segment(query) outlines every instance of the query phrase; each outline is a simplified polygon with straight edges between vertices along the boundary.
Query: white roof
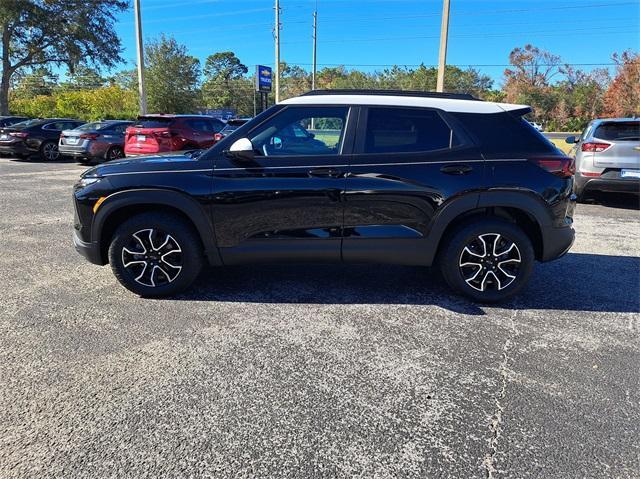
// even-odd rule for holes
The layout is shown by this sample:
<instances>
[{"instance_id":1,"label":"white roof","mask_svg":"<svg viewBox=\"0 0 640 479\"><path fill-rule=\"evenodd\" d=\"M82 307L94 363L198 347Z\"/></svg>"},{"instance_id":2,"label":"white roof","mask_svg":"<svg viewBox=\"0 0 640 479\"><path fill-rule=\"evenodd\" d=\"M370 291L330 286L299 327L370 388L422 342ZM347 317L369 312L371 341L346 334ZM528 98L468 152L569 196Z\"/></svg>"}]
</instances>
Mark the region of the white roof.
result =
<instances>
[{"instance_id":1,"label":"white roof","mask_svg":"<svg viewBox=\"0 0 640 479\"><path fill-rule=\"evenodd\" d=\"M528 106L524 105L458 99L412 96L374 95L367 95L326 94L318 95L301 96L284 100L279 104L288 105L334 105L338 104L357 105L396 106L430 107L452 112L485 113L497 113L525 108Z\"/></svg>"}]
</instances>

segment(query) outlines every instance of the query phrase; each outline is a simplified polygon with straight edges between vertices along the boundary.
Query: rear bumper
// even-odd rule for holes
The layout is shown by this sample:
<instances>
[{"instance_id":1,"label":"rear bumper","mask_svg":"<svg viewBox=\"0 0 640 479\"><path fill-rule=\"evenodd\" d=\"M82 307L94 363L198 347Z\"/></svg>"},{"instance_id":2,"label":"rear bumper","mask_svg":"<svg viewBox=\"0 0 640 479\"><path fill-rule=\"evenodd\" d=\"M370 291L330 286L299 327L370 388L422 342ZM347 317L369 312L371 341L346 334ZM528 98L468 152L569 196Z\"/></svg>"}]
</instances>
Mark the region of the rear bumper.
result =
<instances>
[{"instance_id":1,"label":"rear bumper","mask_svg":"<svg viewBox=\"0 0 640 479\"><path fill-rule=\"evenodd\" d=\"M87 242L82 241L79 236L77 231L74 230L73 236L73 240L76 251L84 257L90 262L97 265L103 265L105 264L102 258L99 245L97 243Z\"/></svg>"},{"instance_id":2,"label":"rear bumper","mask_svg":"<svg viewBox=\"0 0 640 479\"><path fill-rule=\"evenodd\" d=\"M33 150L29 149L24 142L20 141L15 143L9 144L0 144L0 153L11 155L29 155L35 152Z\"/></svg>"},{"instance_id":3,"label":"rear bumper","mask_svg":"<svg viewBox=\"0 0 640 479\"><path fill-rule=\"evenodd\" d=\"M631 193L640 193L640 179L636 178L621 178L619 171L609 171L598 177L588 177L582 176L580 172L576 172L575 179L576 187L576 191L580 193L587 191L620 192Z\"/></svg>"},{"instance_id":4,"label":"rear bumper","mask_svg":"<svg viewBox=\"0 0 640 479\"><path fill-rule=\"evenodd\" d=\"M564 227L547 227L542 231L544 243L543 254L541 261L545 262L557 259L565 255L571 248L575 240L575 232L572 226L566 226Z\"/></svg>"}]
</instances>

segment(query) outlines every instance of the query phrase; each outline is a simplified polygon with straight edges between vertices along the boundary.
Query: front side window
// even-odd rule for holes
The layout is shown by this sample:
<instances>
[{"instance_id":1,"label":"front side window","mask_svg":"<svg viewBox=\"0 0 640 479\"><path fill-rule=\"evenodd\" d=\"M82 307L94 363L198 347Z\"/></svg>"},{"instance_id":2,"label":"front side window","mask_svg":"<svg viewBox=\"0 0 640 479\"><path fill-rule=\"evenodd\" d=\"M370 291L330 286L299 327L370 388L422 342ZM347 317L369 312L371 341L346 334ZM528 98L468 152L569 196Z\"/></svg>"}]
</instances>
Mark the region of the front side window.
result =
<instances>
[{"instance_id":1,"label":"front side window","mask_svg":"<svg viewBox=\"0 0 640 479\"><path fill-rule=\"evenodd\" d=\"M318 155L326 155L339 154L343 140L348 108L344 107L289 107L253 131L250 138L254 148L259 155L268 156Z\"/></svg>"},{"instance_id":2,"label":"front side window","mask_svg":"<svg viewBox=\"0 0 640 479\"><path fill-rule=\"evenodd\" d=\"M364 153L390 153L423 152L450 148L452 144L452 131L436 111L424 109L371 107L368 112Z\"/></svg>"}]
</instances>

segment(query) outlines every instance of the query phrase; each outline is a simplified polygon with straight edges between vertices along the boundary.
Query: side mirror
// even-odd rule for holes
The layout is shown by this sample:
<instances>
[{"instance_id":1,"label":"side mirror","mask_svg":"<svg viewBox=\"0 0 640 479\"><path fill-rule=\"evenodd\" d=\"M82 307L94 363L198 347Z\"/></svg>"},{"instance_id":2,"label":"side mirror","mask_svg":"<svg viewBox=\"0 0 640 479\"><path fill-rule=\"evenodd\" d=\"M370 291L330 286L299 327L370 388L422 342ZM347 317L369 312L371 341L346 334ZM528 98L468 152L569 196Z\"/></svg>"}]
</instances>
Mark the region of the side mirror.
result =
<instances>
[{"instance_id":1,"label":"side mirror","mask_svg":"<svg viewBox=\"0 0 640 479\"><path fill-rule=\"evenodd\" d=\"M567 143L570 144L574 144L578 142L578 141L575 136L570 136L565 139L566 144Z\"/></svg>"},{"instance_id":2,"label":"side mirror","mask_svg":"<svg viewBox=\"0 0 640 479\"><path fill-rule=\"evenodd\" d=\"M251 141L247 138L240 138L233 143L229 149L224 152L226 156L230 158L235 159L242 161L253 161L255 157L255 153Z\"/></svg>"}]
</instances>

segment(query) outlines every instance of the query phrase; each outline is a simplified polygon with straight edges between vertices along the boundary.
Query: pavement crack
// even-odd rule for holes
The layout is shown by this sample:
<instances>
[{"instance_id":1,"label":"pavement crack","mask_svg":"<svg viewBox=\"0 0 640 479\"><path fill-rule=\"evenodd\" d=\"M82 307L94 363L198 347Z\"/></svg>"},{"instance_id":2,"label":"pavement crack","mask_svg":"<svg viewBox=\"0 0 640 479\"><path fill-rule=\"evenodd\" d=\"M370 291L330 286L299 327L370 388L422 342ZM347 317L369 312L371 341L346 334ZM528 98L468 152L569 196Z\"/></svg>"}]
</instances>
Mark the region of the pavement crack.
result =
<instances>
[{"instance_id":1,"label":"pavement crack","mask_svg":"<svg viewBox=\"0 0 640 479\"><path fill-rule=\"evenodd\" d=\"M510 317L510 332L503 345L502 358L498 370L500 378L500 389L494 400L495 402L495 411L489 426L490 432L490 440L489 451L485 456L483 463L487 479L494 479L498 472L495 466L495 457L498 451L499 442L502 436L503 417L504 409L504 400L506 396L509 371L511 370L509 366L513 359L510 354L515 344L515 339L517 332L515 318L518 310L514 310Z\"/></svg>"}]
</instances>

